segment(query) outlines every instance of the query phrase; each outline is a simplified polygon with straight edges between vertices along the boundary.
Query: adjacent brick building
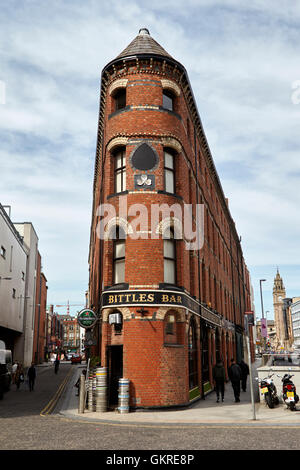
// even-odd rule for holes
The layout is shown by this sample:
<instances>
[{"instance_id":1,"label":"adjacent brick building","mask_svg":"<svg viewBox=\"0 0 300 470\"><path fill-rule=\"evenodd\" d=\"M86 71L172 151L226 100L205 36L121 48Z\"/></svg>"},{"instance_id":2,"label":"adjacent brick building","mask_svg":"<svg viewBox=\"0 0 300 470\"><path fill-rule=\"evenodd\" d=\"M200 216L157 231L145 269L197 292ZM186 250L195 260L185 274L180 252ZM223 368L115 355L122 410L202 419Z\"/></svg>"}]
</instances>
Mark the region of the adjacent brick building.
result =
<instances>
[{"instance_id":1,"label":"adjacent brick building","mask_svg":"<svg viewBox=\"0 0 300 470\"><path fill-rule=\"evenodd\" d=\"M42 270L42 262L40 254L38 250L37 255L36 284L35 301L35 311L33 347L33 352L32 361L36 363L36 364L41 363L45 360L46 340L46 322L47 300L47 280Z\"/></svg>"},{"instance_id":2,"label":"adjacent brick building","mask_svg":"<svg viewBox=\"0 0 300 470\"><path fill-rule=\"evenodd\" d=\"M251 309L249 273L245 264L239 238L222 189L203 129L187 73L184 67L167 53L150 35L148 29L141 29L138 35L118 57L105 66L102 72L100 106L96 157L89 262L90 266L89 305L101 316L97 328L98 345L93 353L101 356L101 364L108 367L109 405L116 404L118 377L130 378L130 406L135 407L149 407L187 404L212 389L212 366L218 357L222 358L227 368L232 357L239 359L244 355L244 313ZM204 241L201 249L191 249L191 240L182 229L179 209L192 204L192 227L195 231L197 219L196 205L200 205L204 220L203 232L198 226L197 236ZM160 213L158 220L150 216L154 206L164 204L176 207L175 212ZM111 214L99 210L104 204L110 204ZM144 210L148 217L137 220ZM101 228L102 215L106 221Z\"/></svg>"}]
</instances>

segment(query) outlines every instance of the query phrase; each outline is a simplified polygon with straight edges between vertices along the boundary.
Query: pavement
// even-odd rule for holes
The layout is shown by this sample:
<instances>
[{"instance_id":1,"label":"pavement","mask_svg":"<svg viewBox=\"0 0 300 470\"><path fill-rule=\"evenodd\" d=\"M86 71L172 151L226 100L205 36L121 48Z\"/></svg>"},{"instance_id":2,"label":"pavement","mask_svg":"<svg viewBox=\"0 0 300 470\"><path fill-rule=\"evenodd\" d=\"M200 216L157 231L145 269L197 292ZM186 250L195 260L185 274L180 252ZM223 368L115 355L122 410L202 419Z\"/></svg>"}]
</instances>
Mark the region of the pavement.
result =
<instances>
[{"instance_id":1,"label":"pavement","mask_svg":"<svg viewBox=\"0 0 300 470\"><path fill-rule=\"evenodd\" d=\"M252 369L254 397L254 407L251 401L251 395L248 376L247 388L246 392L241 391L240 402L235 404L232 386L229 381L225 386L225 397L224 402L216 403L216 392L211 392L203 399L198 400L188 407L183 409L170 409L140 410L122 414L117 411L97 412L86 409L83 414L78 412L78 404L79 398L76 394L77 390L74 385L85 365L80 366L74 366L74 374L66 387L55 412L64 417L85 422L132 426L184 426L257 426L262 427L266 426L279 427L300 427L300 401L295 412L290 411L285 404L281 403L273 409L269 409L265 403L260 403L258 387L255 377L257 376L255 366Z\"/></svg>"}]
</instances>

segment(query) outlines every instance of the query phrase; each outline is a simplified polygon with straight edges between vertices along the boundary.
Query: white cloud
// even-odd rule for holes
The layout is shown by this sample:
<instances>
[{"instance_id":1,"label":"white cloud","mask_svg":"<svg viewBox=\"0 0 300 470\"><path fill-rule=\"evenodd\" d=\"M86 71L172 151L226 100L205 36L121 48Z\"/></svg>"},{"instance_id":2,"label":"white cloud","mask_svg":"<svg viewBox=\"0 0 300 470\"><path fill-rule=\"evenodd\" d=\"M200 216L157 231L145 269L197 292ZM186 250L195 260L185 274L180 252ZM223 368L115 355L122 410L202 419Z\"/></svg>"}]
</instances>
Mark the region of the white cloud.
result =
<instances>
[{"instance_id":1,"label":"white cloud","mask_svg":"<svg viewBox=\"0 0 300 470\"><path fill-rule=\"evenodd\" d=\"M299 204L298 185L299 165L298 150L300 107L292 103L292 83L299 79L300 4L273 0L245 2L234 0L189 0L141 2L130 0L125 5L121 0L105 1L59 1L43 2L33 0L6 3L3 7L0 26L1 62L0 80L6 84L6 105L0 105L0 132L1 202L12 205L13 218L32 220L38 231L48 280L63 279L62 275L75 279L76 270L80 279L88 274L86 254L88 248L94 160L98 119L100 77L102 68L128 45L143 26L149 28L151 34L173 57L181 62L187 69L207 138L238 231L242 236L246 261L252 265L300 264L297 246L300 230L297 214ZM77 231L70 244L70 232ZM62 269L62 258L67 262Z\"/></svg>"}]
</instances>

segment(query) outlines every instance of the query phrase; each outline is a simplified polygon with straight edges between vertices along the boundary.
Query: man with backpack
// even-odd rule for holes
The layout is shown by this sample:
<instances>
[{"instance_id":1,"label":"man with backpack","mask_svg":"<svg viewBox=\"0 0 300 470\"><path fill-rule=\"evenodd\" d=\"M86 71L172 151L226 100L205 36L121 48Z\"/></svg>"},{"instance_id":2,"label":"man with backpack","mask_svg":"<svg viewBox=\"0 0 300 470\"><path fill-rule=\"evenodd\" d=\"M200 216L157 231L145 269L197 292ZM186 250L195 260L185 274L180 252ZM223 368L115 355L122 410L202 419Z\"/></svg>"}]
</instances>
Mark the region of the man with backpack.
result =
<instances>
[{"instance_id":1,"label":"man with backpack","mask_svg":"<svg viewBox=\"0 0 300 470\"><path fill-rule=\"evenodd\" d=\"M231 359L231 365L228 370L229 379L230 379L233 388L235 400L235 402L240 402L240 384L242 373L241 374L241 369L238 364L233 360L235 359Z\"/></svg>"}]
</instances>

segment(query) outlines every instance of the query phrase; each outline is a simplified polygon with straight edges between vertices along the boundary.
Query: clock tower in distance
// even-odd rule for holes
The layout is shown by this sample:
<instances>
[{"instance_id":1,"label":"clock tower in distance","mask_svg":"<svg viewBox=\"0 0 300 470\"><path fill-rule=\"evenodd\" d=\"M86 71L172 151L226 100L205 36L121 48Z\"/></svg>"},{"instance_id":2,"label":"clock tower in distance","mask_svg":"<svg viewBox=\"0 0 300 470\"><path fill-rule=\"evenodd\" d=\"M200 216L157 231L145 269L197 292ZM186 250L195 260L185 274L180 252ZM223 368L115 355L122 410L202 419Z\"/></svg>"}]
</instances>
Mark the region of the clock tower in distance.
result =
<instances>
[{"instance_id":1,"label":"clock tower in distance","mask_svg":"<svg viewBox=\"0 0 300 470\"><path fill-rule=\"evenodd\" d=\"M284 347L285 341L285 331L283 313L283 307L284 303L283 300L286 296L286 291L281 277L278 268L277 271L275 278L274 277L273 295L274 317L276 330L276 334L277 342L276 340L277 349Z\"/></svg>"}]
</instances>

